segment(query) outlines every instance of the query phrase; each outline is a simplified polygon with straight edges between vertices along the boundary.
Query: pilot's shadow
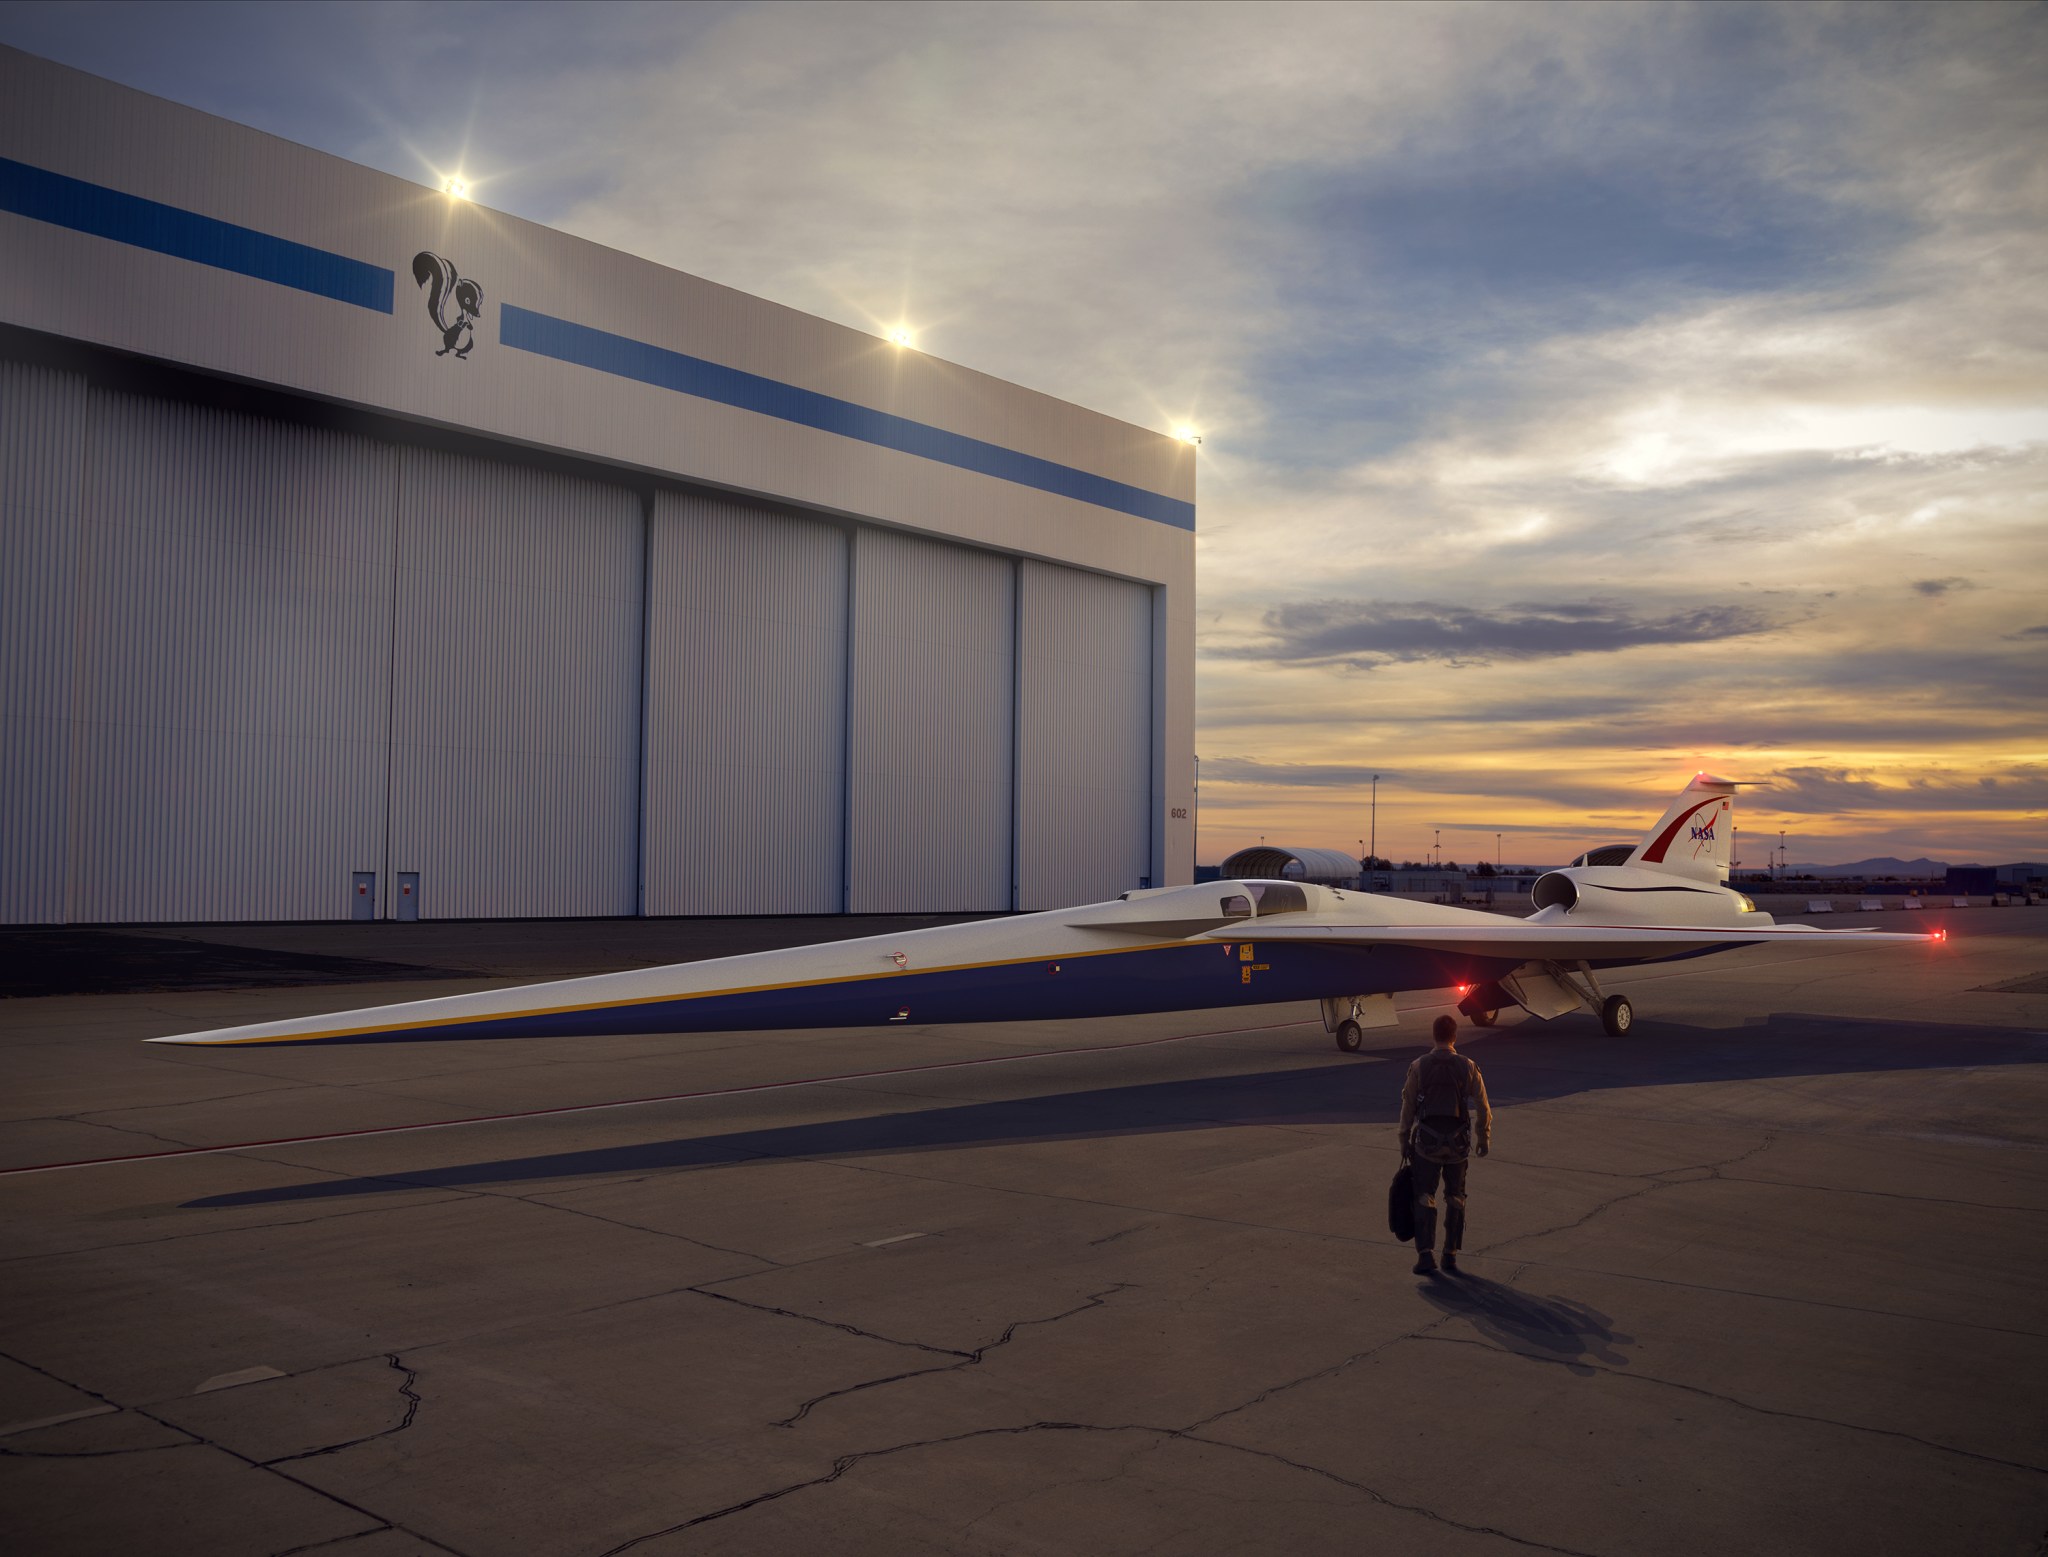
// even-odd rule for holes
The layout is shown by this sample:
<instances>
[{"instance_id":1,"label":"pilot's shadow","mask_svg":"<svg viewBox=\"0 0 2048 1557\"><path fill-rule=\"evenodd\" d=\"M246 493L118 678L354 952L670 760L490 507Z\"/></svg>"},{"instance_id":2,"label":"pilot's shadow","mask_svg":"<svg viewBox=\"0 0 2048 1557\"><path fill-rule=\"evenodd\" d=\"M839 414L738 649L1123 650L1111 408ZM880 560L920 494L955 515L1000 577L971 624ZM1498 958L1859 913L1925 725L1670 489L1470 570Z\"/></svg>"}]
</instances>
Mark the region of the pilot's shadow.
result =
<instances>
[{"instance_id":1,"label":"pilot's shadow","mask_svg":"<svg viewBox=\"0 0 2048 1557\"><path fill-rule=\"evenodd\" d=\"M1478 1276L1464 1275L1456 1278L1438 1278L1421 1285L1421 1295L1435 1307L1470 1320L1482 1335L1516 1354L1562 1363L1582 1376L1595 1373L1594 1362L1625 1368L1629 1361L1618 1348L1633 1345L1635 1337L1614 1331L1611 1317L1576 1301L1556 1296L1538 1297Z\"/></svg>"}]
</instances>

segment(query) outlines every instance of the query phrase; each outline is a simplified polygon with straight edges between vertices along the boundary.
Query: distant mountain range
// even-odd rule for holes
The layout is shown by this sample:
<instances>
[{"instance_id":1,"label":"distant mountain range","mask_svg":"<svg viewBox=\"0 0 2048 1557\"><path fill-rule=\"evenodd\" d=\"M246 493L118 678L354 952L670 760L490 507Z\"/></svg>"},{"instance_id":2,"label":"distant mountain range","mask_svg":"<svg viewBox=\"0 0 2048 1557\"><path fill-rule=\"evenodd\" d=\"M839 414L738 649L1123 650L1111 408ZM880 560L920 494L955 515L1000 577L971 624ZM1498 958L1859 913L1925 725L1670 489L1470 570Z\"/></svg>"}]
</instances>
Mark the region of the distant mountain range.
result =
<instances>
[{"instance_id":1,"label":"distant mountain range","mask_svg":"<svg viewBox=\"0 0 2048 1557\"><path fill-rule=\"evenodd\" d=\"M1891 857L1882 857L1850 863L1832 865L1794 864L1781 868L1782 875L1806 875L1821 878L1861 878L1890 876L1920 879L1943 879L1948 867L1946 863L1925 858L1903 860Z\"/></svg>"}]
</instances>

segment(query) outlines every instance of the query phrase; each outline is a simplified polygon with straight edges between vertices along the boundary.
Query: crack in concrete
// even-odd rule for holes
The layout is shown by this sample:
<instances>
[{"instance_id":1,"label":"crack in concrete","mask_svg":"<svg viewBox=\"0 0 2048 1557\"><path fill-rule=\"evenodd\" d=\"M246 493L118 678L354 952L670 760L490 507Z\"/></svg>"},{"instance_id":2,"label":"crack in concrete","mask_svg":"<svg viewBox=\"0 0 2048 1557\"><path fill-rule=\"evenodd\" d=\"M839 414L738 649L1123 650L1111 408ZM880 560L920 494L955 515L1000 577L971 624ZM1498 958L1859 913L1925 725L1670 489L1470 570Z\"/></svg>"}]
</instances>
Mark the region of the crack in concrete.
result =
<instances>
[{"instance_id":1,"label":"crack in concrete","mask_svg":"<svg viewBox=\"0 0 2048 1557\"><path fill-rule=\"evenodd\" d=\"M270 1555L270 1557L297 1557L303 1553L321 1550L346 1543L362 1540L383 1533L382 1529L348 1534L320 1541L292 1547ZM384 1526L389 1529L394 1527Z\"/></svg>"},{"instance_id":2,"label":"crack in concrete","mask_svg":"<svg viewBox=\"0 0 2048 1557\"><path fill-rule=\"evenodd\" d=\"M408 1402L402 1420L393 1426L345 1441L260 1462L263 1468L270 1468L283 1463L334 1454L361 1444L402 1433L412 1427L422 1402L414 1387L418 1380L417 1371L404 1364L397 1353L383 1353L386 1362L403 1376L398 1385L399 1392Z\"/></svg>"},{"instance_id":3,"label":"crack in concrete","mask_svg":"<svg viewBox=\"0 0 2048 1557\"><path fill-rule=\"evenodd\" d=\"M964 1360L973 1355L958 1349L899 1339L863 1329L854 1325L772 1305L753 1302L698 1285L677 1289L763 1313L790 1318L834 1329L856 1337L884 1342L888 1344Z\"/></svg>"},{"instance_id":4,"label":"crack in concrete","mask_svg":"<svg viewBox=\"0 0 2048 1557\"><path fill-rule=\"evenodd\" d=\"M1190 1423L1185 1431L1194 1432L1302 1386L1335 1376L1405 1341L1421 1338L1452 1321L1458 1315L1446 1313L1439 1316L1414 1329L1389 1338L1369 1348L1294 1379L1266 1388L1251 1398Z\"/></svg>"},{"instance_id":5,"label":"crack in concrete","mask_svg":"<svg viewBox=\"0 0 2048 1557\"><path fill-rule=\"evenodd\" d=\"M963 1535L971 1535L975 1528L1003 1511L1048 1495L1079 1487L1112 1486L1129 1476L1137 1462L1163 1448L1166 1440L1147 1440L1115 1459L1104 1475L1078 1476L1041 1484L1009 1497L997 1500L960 1527ZM1143 1550L1149 1552L1181 1532L1176 1531L1164 1536ZM1143 1551L1134 1553L1130 1557L1143 1557Z\"/></svg>"},{"instance_id":6,"label":"crack in concrete","mask_svg":"<svg viewBox=\"0 0 2048 1557\"><path fill-rule=\"evenodd\" d=\"M43 1451L0 1446L0 1457L12 1458L61 1459L116 1457L184 1449L202 1446L203 1440L189 1434L184 1442L140 1446L118 1449L63 1451ZM174 1427L173 1431L185 1431ZM137 1415L147 1415L138 1411Z\"/></svg>"},{"instance_id":7,"label":"crack in concrete","mask_svg":"<svg viewBox=\"0 0 2048 1557\"><path fill-rule=\"evenodd\" d=\"M1461 1522L1421 1505L1400 1502L1359 1481L1272 1451L1201 1436L1191 1430L1137 1423L1112 1425L1050 1420L1018 1425L977 1429L836 1456L829 1471L629 1539L606 1550L600 1557L615 1557L645 1543L732 1516L797 1493L835 1483L865 1461L985 1438L1048 1432L1092 1433L1110 1435L1135 1432L1205 1445L1274 1462L1358 1492L1378 1505L1471 1534L1492 1536L1531 1550L1558 1553L1562 1557L1599 1557L1595 1554L1522 1537L1498 1528Z\"/></svg>"},{"instance_id":8,"label":"crack in concrete","mask_svg":"<svg viewBox=\"0 0 2048 1557\"><path fill-rule=\"evenodd\" d=\"M2048 1216L2048 1207L1998 1204L1839 1185L1817 1184L1803 1181L1762 1179L1736 1175L1717 1175L1727 1182L1761 1185L1766 1187L1798 1189L1817 1193L1853 1195L1898 1200L1914 1203L2011 1214Z\"/></svg>"},{"instance_id":9,"label":"crack in concrete","mask_svg":"<svg viewBox=\"0 0 2048 1557\"><path fill-rule=\"evenodd\" d=\"M10 1256L0 1256L0 1266L27 1261L71 1258L116 1250L156 1246L164 1243L217 1237L229 1234L299 1226L359 1216L378 1215L446 1203L471 1197L460 1191L450 1190L443 1193L442 1198L369 1206L347 1211L323 1211L308 1216L274 1221L242 1223L193 1231L167 1234L162 1237L132 1239Z\"/></svg>"},{"instance_id":10,"label":"crack in concrete","mask_svg":"<svg viewBox=\"0 0 2048 1557\"><path fill-rule=\"evenodd\" d=\"M1429 1343L1472 1347L1548 1365L1596 1372L1604 1376L1674 1390L1721 1402L1745 1411L1910 1442L1938 1452L1956 1455L1984 1463L2048 1477L2048 1467L2013 1461L1938 1442L1911 1433L1761 1405L1735 1396L1679 1381L1616 1368L1582 1358L1567 1360L1517 1350L1468 1337L1419 1335L1414 1338Z\"/></svg>"},{"instance_id":11,"label":"crack in concrete","mask_svg":"<svg viewBox=\"0 0 2048 1557\"><path fill-rule=\"evenodd\" d=\"M1907 1311L1876 1308L1799 1295L1759 1291L1624 1271L1613 1271L1532 1257L1524 1262L1524 1268L1553 1269L1579 1275L1594 1275L1616 1280L1640 1282L1688 1290L1786 1303L1889 1319L1927 1322L1928 1316ZM1939 1322L1950 1328L2039 1340L2048 1339L2048 1333L1987 1324L1943 1315Z\"/></svg>"},{"instance_id":12,"label":"crack in concrete","mask_svg":"<svg viewBox=\"0 0 2048 1557\"><path fill-rule=\"evenodd\" d=\"M988 1354L1008 1345L1019 1330L1027 1327L1053 1324L1105 1305L1108 1298L1135 1285L1127 1282L1118 1282L1100 1292L1091 1294L1081 1303L1060 1313L1039 1318L1014 1321L1006 1327L998 1338L966 1353L956 1353L960 1361L914 1370L826 1392L803 1402L790 1417L771 1422L771 1426L793 1428L817 1406L827 1401L915 1377L959 1371L979 1365Z\"/></svg>"},{"instance_id":13,"label":"crack in concrete","mask_svg":"<svg viewBox=\"0 0 2048 1557\"><path fill-rule=\"evenodd\" d=\"M1148 1230L1151 1224L1139 1224L1141 1225L1123 1229L1100 1238L1090 1240L1089 1247L1100 1247L1142 1231Z\"/></svg>"},{"instance_id":14,"label":"crack in concrete","mask_svg":"<svg viewBox=\"0 0 2048 1557\"><path fill-rule=\"evenodd\" d=\"M1636 1189L1601 1202L1573 1220L1508 1238L1499 1242L1478 1247L1470 1252L1491 1256L1512 1245L1581 1229L1613 1208L1658 1191L1693 1183L1711 1182L1719 1179L1723 1168L1739 1165L1770 1149L1776 1142L1776 1135L1766 1135L1762 1141L1735 1156L1710 1163L1677 1167L1642 1176L1650 1180Z\"/></svg>"},{"instance_id":15,"label":"crack in concrete","mask_svg":"<svg viewBox=\"0 0 2048 1557\"><path fill-rule=\"evenodd\" d=\"M468 1557L461 1552L395 1520L391 1520L310 1481L258 1461L226 1445L167 1420L142 1407L126 1407L102 1393L62 1377L16 1354L0 1352L0 1358L14 1363L78 1393L119 1410L132 1410L134 1414L170 1431L186 1434L193 1442L162 1447L183 1448L201 1446L218 1451L250 1468L276 1477L372 1521L374 1529L354 1532L356 1538L394 1529L452 1557Z\"/></svg>"},{"instance_id":16,"label":"crack in concrete","mask_svg":"<svg viewBox=\"0 0 2048 1557\"><path fill-rule=\"evenodd\" d=\"M200 1107L209 1104L284 1091L304 1091L317 1088L317 1083L281 1082L276 1085L219 1095L166 1102L149 1103L56 1114L47 1117L66 1121L96 1123L101 1116L126 1112Z\"/></svg>"},{"instance_id":17,"label":"crack in concrete","mask_svg":"<svg viewBox=\"0 0 2048 1557\"><path fill-rule=\"evenodd\" d=\"M484 1198L515 1201L544 1209L560 1211L624 1229L680 1241L699 1248L753 1261L770 1269L783 1268L782 1263L768 1257L711 1243L679 1233L629 1222L577 1207L539 1198L535 1195L506 1195L491 1191L477 1191ZM747 1272L743 1275L753 1275L761 1272Z\"/></svg>"}]
</instances>

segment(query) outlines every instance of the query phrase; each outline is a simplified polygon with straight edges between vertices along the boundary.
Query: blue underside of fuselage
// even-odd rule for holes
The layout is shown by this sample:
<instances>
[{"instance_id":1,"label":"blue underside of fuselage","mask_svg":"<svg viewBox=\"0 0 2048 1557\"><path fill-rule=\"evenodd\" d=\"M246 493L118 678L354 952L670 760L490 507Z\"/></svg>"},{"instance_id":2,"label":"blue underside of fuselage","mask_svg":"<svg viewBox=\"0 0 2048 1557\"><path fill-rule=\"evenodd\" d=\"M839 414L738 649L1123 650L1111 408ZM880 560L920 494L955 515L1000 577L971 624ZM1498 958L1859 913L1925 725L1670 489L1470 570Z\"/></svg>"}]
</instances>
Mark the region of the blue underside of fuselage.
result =
<instances>
[{"instance_id":1,"label":"blue underside of fuselage","mask_svg":"<svg viewBox=\"0 0 2048 1557\"><path fill-rule=\"evenodd\" d=\"M1278 1003L1479 983L1512 971L1521 958L1483 958L1418 948L1317 945L1286 942L1252 943L1249 961L1243 945L1208 942L1077 957L897 974L850 981L774 987L610 1006L548 1010L501 1017L297 1040L316 1043L581 1036L1052 1020Z\"/></svg>"}]
</instances>

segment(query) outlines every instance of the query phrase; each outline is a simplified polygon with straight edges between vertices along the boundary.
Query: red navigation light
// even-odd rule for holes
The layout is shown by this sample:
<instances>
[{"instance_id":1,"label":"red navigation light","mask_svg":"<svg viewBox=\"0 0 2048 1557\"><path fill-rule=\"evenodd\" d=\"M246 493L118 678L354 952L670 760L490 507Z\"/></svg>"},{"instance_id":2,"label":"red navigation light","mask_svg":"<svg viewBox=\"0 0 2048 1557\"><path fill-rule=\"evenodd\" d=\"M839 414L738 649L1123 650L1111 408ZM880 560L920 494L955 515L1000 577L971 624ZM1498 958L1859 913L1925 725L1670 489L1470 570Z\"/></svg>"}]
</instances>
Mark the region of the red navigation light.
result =
<instances>
[{"instance_id":1,"label":"red navigation light","mask_svg":"<svg viewBox=\"0 0 2048 1557\"><path fill-rule=\"evenodd\" d=\"M1462 996L1470 992L1471 986L1467 984L1462 984L1455 986L1457 993Z\"/></svg>"}]
</instances>

